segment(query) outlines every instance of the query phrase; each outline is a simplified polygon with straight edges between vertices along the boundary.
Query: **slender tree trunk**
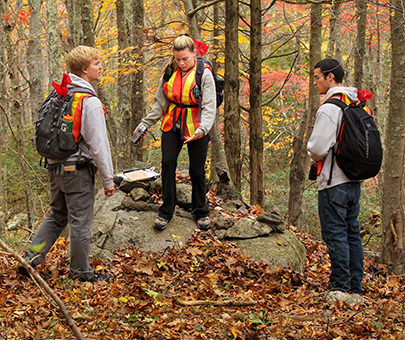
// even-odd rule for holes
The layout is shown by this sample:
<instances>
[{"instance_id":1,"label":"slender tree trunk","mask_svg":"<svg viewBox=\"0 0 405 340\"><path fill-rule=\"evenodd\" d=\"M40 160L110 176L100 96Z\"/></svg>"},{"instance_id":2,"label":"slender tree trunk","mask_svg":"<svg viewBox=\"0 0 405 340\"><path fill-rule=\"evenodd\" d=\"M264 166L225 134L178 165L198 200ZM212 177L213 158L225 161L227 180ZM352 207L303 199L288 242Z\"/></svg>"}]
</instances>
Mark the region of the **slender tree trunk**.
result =
<instances>
[{"instance_id":1,"label":"slender tree trunk","mask_svg":"<svg viewBox=\"0 0 405 340\"><path fill-rule=\"evenodd\" d=\"M313 83L314 79L314 66L321 58L321 43L322 21L322 4L318 3L311 3L311 10L310 46L309 75L310 73L309 86L309 109L303 115L297 136L294 137L293 146L294 152L290 172L290 187L288 209L288 222L293 225L297 225L302 212L303 193L309 160L306 150L307 143L313 126L315 116L319 102L319 95Z\"/></svg>"},{"instance_id":2,"label":"slender tree trunk","mask_svg":"<svg viewBox=\"0 0 405 340\"><path fill-rule=\"evenodd\" d=\"M250 137L249 141L250 147L249 160L250 158L250 203L263 206L264 202L264 186L263 163L263 137L262 133L263 129L262 114L262 81L261 76L262 60L262 56L261 52L262 48L261 13L261 0L250 0L251 22L250 45L250 75L249 79L250 91L250 108L249 115Z\"/></svg>"},{"instance_id":3,"label":"slender tree trunk","mask_svg":"<svg viewBox=\"0 0 405 340\"><path fill-rule=\"evenodd\" d=\"M86 0L82 0L80 1L81 15L81 21L83 33L83 44L87 46L94 46L94 28L93 9L91 1Z\"/></svg>"},{"instance_id":4,"label":"slender tree trunk","mask_svg":"<svg viewBox=\"0 0 405 340\"><path fill-rule=\"evenodd\" d=\"M24 111L22 95L24 87L21 82L17 65L16 52L14 49L15 45L12 40L12 36L14 28L13 24L1 26L4 32L4 44L7 63L7 77L10 84L9 102L11 111L9 116L15 117L15 131L19 132L18 134L13 133L17 147L16 151L19 156L21 170L21 174L24 190L28 220L28 228L33 229L35 213L34 210L33 197L30 180L30 170L27 165L25 157L26 153L25 134L20 132L25 129L23 121L24 117ZM8 4L7 0L0 0L0 12L5 13L9 12Z\"/></svg>"},{"instance_id":5,"label":"slender tree trunk","mask_svg":"<svg viewBox=\"0 0 405 340\"><path fill-rule=\"evenodd\" d=\"M367 18L367 9L366 0L356 0L357 14L357 34L354 55L355 68L354 73L354 86L361 89L363 80L364 68L365 45L365 41Z\"/></svg>"},{"instance_id":6,"label":"slender tree trunk","mask_svg":"<svg viewBox=\"0 0 405 340\"><path fill-rule=\"evenodd\" d=\"M195 8L193 3L192 0L182 0L185 10L187 18L187 23L188 21L189 27L190 35L196 39L200 39L200 32L198 23L197 18L197 14L191 15L190 12Z\"/></svg>"},{"instance_id":7,"label":"slender tree trunk","mask_svg":"<svg viewBox=\"0 0 405 340\"><path fill-rule=\"evenodd\" d=\"M239 80L239 50L238 35L239 11L238 2L233 0L225 0L226 19L225 36L225 75L224 98L224 143L226 155L232 181L235 187L239 190L241 189L241 170L242 166L241 153L240 107L239 98L239 91L240 87Z\"/></svg>"},{"instance_id":8,"label":"slender tree trunk","mask_svg":"<svg viewBox=\"0 0 405 340\"><path fill-rule=\"evenodd\" d=\"M119 134L117 134L117 164L118 168L123 169L127 168L131 166L131 146L130 138L132 131L132 109L131 104L132 82L131 76L122 72L118 75L117 88L117 101ZM129 53L124 50L130 45L130 31L129 27L133 25L132 18L132 10L130 10L129 4L122 0L117 0L116 5L118 36L118 59L119 69L124 69L128 67L130 58Z\"/></svg>"},{"instance_id":9,"label":"slender tree trunk","mask_svg":"<svg viewBox=\"0 0 405 340\"><path fill-rule=\"evenodd\" d=\"M3 6L1 3L0 8L0 27L3 29L0 29L0 146L4 153L6 151L7 139L6 129L4 117L5 105L6 101L5 94L6 93L5 82L7 72L6 65L6 57L5 44L4 31L3 27L5 26L4 18L5 14L3 10ZM6 206L6 202L4 194L4 180L3 182L6 167L3 161L3 156L0 159L0 238L5 229L5 216L7 211Z\"/></svg>"},{"instance_id":10,"label":"slender tree trunk","mask_svg":"<svg viewBox=\"0 0 405 340\"><path fill-rule=\"evenodd\" d=\"M405 23L405 11L404 13L405 0L391 0L391 10L393 15L390 16L391 24L392 59L390 104L387 122L386 136L389 136L385 142L384 167L382 223L383 234L382 255L383 262L391 266L393 270L399 274L403 274L405 267L405 200L404 165L405 125Z\"/></svg>"},{"instance_id":11,"label":"slender tree trunk","mask_svg":"<svg viewBox=\"0 0 405 340\"><path fill-rule=\"evenodd\" d=\"M143 0L133 0L132 4L133 12L133 32L132 45L135 47L132 53L133 57L135 71L133 75L132 94L132 122L131 131L133 131L145 115L144 72L144 65L145 61L144 54L144 4ZM141 148L142 144L132 144L131 154L134 159L142 161L144 157Z\"/></svg>"},{"instance_id":12,"label":"slender tree trunk","mask_svg":"<svg viewBox=\"0 0 405 340\"><path fill-rule=\"evenodd\" d=\"M338 49L337 47L340 43L341 37L340 26L339 22L340 18L341 8L340 9L341 1L332 1L330 10L329 31L329 35L328 46L326 54L326 57L334 58L340 61L341 56L337 55Z\"/></svg>"},{"instance_id":13,"label":"slender tree trunk","mask_svg":"<svg viewBox=\"0 0 405 340\"><path fill-rule=\"evenodd\" d=\"M40 11L43 0L32 0L30 9L32 10L31 14L29 27L30 35L27 46L27 67L29 74L29 81L31 113L32 121L37 120L37 112L44 98L44 88L43 79L44 81L43 73L44 71L43 66L42 43L40 38L43 33L43 29L41 21L41 15Z\"/></svg>"},{"instance_id":14,"label":"slender tree trunk","mask_svg":"<svg viewBox=\"0 0 405 340\"><path fill-rule=\"evenodd\" d=\"M65 0L65 4L67 9L68 15L68 44L69 42L68 51L79 45L83 43L83 33L81 21L81 13L80 2L76 0Z\"/></svg>"},{"instance_id":15,"label":"slender tree trunk","mask_svg":"<svg viewBox=\"0 0 405 340\"><path fill-rule=\"evenodd\" d=\"M51 82L54 81L59 82L62 78L62 69L60 63L61 50L60 39L61 34L58 23L58 13L56 0L46 0L47 12L47 36L48 44L47 42L48 52L49 78L49 87L51 86Z\"/></svg>"}]
</instances>

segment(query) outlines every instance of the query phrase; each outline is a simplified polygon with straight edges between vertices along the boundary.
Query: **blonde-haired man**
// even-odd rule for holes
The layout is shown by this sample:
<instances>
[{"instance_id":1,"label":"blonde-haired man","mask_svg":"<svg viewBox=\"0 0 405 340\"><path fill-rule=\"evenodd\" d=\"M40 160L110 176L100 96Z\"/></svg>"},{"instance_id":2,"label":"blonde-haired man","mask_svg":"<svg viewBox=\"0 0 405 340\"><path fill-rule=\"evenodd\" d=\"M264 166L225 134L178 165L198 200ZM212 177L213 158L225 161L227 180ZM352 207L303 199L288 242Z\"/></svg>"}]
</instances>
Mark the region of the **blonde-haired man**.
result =
<instances>
[{"instance_id":1,"label":"blonde-haired man","mask_svg":"<svg viewBox=\"0 0 405 340\"><path fill-rule=\"evenodd\" d=\"M50 183L50 196L51 211L41 225L31 244L33 246L44 245L37 253L30 249L26 251L25 258L34 267L43 262L47 253L68 223L70 227L71 250L70 273L72 278L84 281L96 282L102 280L108 280L108 274L96 274L89 263L89 255L91 236L90 230L92 221L95 195L94 179L96 171L99 171L105 195L110 196L114 195L113 174L113 168L105 121L103 105L97 97L91 82L100 80L102 69L100 58L101 54L96 48L85 46L78 46L69 53L68 58L69 75L71 82L68 86L74 93L73 105L79 101L81 105L81 119L79 151L65 160L48 159L48 176ZM26 274L25 268L19 267L20 274Z\"/></svg>"}]
</instances>

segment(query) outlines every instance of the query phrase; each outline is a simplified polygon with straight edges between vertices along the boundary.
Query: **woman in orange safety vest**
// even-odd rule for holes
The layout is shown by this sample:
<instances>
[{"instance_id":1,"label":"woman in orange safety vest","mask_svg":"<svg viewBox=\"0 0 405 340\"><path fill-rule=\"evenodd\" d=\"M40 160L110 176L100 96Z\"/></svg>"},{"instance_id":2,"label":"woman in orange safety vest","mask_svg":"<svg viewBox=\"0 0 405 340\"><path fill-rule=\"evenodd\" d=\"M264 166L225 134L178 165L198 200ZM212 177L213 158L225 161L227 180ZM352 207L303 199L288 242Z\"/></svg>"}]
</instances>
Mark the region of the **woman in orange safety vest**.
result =
<instances>
[{"instance_id":1,"label":"woman in orange safety vest","mask_svg":"<svg viewBox=\"0 0 405 340\"><path fill-rule=\"evenodd\" d=\"M176 176L177 158L184 144L187 144L189 157L189 173L192 183L192 212L195 216L198 227L203 230L208 230L210 225L208 214L208 207L206 198L207 188L205 174L205 164L210 137L209 132L216 116L216 96L214 79L210 67L205 67L201 79L201 91L197 86L196 81L197 59L197 51L194 40L186 35L181 35L173 41L173 56L171 62L165 67L165 75L160 82L155 95L155 101L149 113L141 122L137 128L149 128L161 119L162 136L161 140L163 204L159 207L159 212L154 224L155 229L162 231L173 217L176 203ZM169 67L172 72L167 77Z\"/></svg>"}]
</instances>

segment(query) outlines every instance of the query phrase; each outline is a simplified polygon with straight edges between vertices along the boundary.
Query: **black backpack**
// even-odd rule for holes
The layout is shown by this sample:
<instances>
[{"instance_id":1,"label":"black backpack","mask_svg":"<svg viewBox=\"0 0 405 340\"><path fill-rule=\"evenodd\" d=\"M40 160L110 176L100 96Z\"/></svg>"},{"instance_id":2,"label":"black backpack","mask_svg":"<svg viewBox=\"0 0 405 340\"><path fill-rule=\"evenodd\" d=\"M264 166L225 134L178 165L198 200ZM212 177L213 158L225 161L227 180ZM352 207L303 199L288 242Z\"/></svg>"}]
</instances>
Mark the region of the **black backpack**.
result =
<instances>
[{"instance_id":1,"label":"black backpack","mask_svg":"<svg viewBox=\"0 0 405 340\"><path fill-rule=\"evenodd\" d=\"M223 79L218 78L217 74L214 72L212 63L208 60L199 56L197 59L196 80L196 84L199 91L201 98L202 96L202 91L201 82L203 73L206 67L210 68L212 72L215 84L216 97L217 109L221 105L223 101L223 97L224 81ZM164 83L168 81L172 75L174 71L170 64L166 70L163 76ZM201 105L201 100L200 103Z\"/></svg>"},{"instance_id":2,"label":"black backpack","mask_svg":"<svg viewBox=\"0 0 405 340\"><path fill-rule=\"evenodd\" d=\"M35 139L37 152L43 157L51 159L64 160L78 151L80 139L77 142L74 138L72 133L65 131L62 127L62 117L67 114L70 114L71 107L74 95L73 89L69 88L67 96L61 96L54 90L50 93L41 106L38 112L38 118L35 124L36 128L36 134ZM75 89L75 91L90 93L89 90L80 88L81 89Z\"/></svg>"},{"instance_id":3,"label":"black backpack","mask_svg":"<svg viewBox=\"0 0 405 340\"><path fill-rule=\"evenodd\" d=\"M343 110L342 122L336 144L332 149L338 165L349 180L364 180L375 176L379 173L382 163L383 152L380 134L371 114L366 111L364 102L352 103L348 105L336 98L331 98L324 103L330 103L336 105ZM330 184L333 166L331 166L331 171L328 184Z\"/></svg>"}]
</instances>

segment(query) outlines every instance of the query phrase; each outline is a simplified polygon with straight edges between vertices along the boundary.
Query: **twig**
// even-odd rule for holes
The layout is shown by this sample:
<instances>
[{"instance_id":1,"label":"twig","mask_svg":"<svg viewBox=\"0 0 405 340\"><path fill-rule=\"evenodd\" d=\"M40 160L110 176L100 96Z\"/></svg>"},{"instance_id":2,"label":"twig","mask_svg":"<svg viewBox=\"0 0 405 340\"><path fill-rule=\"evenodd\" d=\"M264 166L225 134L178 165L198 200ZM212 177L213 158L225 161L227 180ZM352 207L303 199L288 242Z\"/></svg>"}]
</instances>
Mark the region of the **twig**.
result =
<instances>
[{"instance_id":1,"label":"twig","mask_svg":"<svg viewBox=\"0 0 405 340\"><path fill-rule=\"evenodd\" d=\"M78 328L75 322L72 318L69 311L66 308L66 307L62 301L43 279L33 267L18 254L13 250L0 238L0 246L8 252L20 263L21 263L28 272L36 281L57 304L68 325L71 329L76 338L80 340L86 340L82 334Z\"/></svg>"},{"instance_id":2,"label":"twig","mask_svg":"<svg viewBox=\"0 0 405 340\"><path fill-rule=\"evenodd\" d=\"M237 300L239 301L233 300L218 301L208 300L188 300L190 301L182 300L178 299L177 302L182 305L185 306L221 306L219 307L226 306L233 306L237 307L242 306L249 306L256 305L262 303L262 301L243 301Z\"/></svg>"}]
</instances>

